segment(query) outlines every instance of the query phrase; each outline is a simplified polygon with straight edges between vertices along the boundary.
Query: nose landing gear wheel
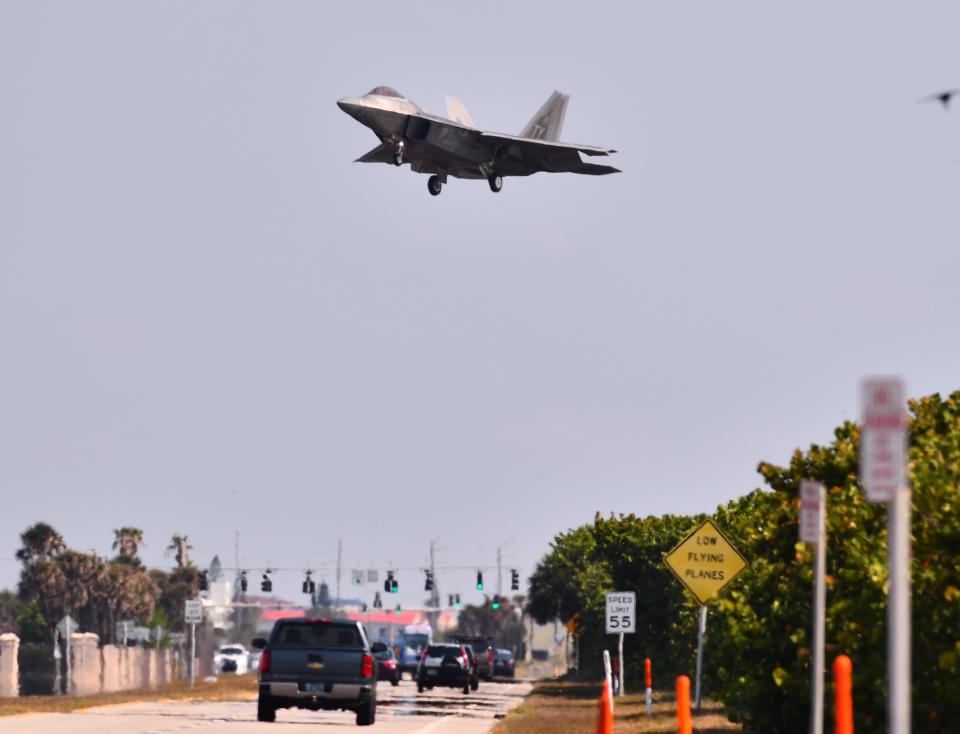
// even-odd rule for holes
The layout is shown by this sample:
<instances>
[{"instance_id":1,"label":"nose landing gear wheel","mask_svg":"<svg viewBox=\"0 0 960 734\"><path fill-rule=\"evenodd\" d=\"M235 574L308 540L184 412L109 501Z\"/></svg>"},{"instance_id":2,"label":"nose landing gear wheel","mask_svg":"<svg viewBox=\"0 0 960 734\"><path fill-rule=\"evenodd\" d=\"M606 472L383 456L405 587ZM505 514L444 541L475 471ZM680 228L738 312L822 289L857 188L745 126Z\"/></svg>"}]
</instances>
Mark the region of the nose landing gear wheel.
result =
<instances>
[{"instance_id":1,"label":"nose landing gear wheel","mask_svg":"<svg viewBox=\"0 0 960 734\"><path fill-rule=\"evenodd\" d=\"M403 153L402 149L401 149L394 153L394 166L401 166L403 162Z\"/></svg>"},{"instance_id":2,"label":"nose landing gear wheel","mask_svg":"<svg viewBox=\"0 0 960 734\"><path fill-rule=\"evenodd\" d=\"M488 183L491 191L495 193L501 191L503 185L503 181L501 176L495 174L488 177Z\"/></svg>"},{"instance_id":3,"label":"nose landing gear wheel","mask_svg":"<svg viewBox=\"0 0 960 734\"><path fill-rule=\"evenodd\" d=\"M428 190L431 195L436 196L440 194L442 189L442 183L438 175L433 175L429 177L427 184L428 186Z\"/></svg>"}]
</instances>

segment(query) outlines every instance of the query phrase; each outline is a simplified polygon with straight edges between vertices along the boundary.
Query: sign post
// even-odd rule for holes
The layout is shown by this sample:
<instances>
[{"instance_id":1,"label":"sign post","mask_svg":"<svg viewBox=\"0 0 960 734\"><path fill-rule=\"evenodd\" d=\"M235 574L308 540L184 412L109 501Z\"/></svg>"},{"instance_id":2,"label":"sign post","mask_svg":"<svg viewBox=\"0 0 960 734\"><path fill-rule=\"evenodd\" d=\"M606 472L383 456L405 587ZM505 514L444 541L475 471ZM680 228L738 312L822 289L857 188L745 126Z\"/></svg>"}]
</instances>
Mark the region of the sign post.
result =
<instances>
[{"instance_id":1,"label":"sign post","mask_svg":"<svg viewBox=\"0 0 960 734\"><path fill-rule=\"evenodd\" d=\"M618 634L618 683L619 695L624 696L624 658L623 654L624 640L624 634L631 634L636 632L636 593L632 591L624 591L622 592L607 592L606 597L605 626L607 634Z\"/></svg>"},{"instance_id":2,"label":"sign post","mask_svg":"<svg viewBox=\"0 0 960 734\"><path fill-rule=\"evenodd\" d=\"M707 605L700 605L698 625L698 641L696 663L695 700L695 705L697 713L701 713L702 693L702 674L703 652L707 618Z\"/></svg>"},{"instance_id":3,"label":"sign post","mask_svg":"<svg viewBox=\"0 0 960 734\"><path fill-rule=\"evenodd\" d=\"M813 545L815 557L814 594L814 613L812 643L812 661L811 666L812 682L811 693L810 734L823 734L824 702L824 678L825 656L824 650L825 628L825 580L826 570L825 493L823 485L816 481L804 480L800 484L800 540Z\"/></svg>"},{"instance_id":4,"label":"sign post","mask_svg":"<svg viewBox=\"0 0 960 734\"><path fill-rule=\"evenodd\" d=\"M202 601L198 599L189 599L185 601L184 622L190 625L190 659L189 663L190 679L190 687L194 688L195 680L196 642L195 637L196 625L203 622L203 612Z\"/></svg>"},{"instance_id":5,"label":"sign post","mask_svg":"<svg viewBox=\"0 0 960 734\"><path fill-rule=\"evenodd\" d=\"M721 591L747 568L748 563L711 520L706 520L664 557L665 563L700 604L698 624L698 644L695 693L697 712L701 709L703 651L707 616L706 603Z\"/></svg>"},{"instance_id":6,"label":"sign post","mask_svg":"<svg viewBox=\"0 0 960 734\"><path fill-rule=\"evenodd\" d=\"M907 734L910 730L910 712L911 640L909 557L910 550L911 497L906 475L907 443L905 412L905 388L900 378L866 378L862 384L862 420L860 438L860 479L869 501L888 504L888 576L889 580L887 640L888 688L888 734Z\"/></svg>"}]
</instances>

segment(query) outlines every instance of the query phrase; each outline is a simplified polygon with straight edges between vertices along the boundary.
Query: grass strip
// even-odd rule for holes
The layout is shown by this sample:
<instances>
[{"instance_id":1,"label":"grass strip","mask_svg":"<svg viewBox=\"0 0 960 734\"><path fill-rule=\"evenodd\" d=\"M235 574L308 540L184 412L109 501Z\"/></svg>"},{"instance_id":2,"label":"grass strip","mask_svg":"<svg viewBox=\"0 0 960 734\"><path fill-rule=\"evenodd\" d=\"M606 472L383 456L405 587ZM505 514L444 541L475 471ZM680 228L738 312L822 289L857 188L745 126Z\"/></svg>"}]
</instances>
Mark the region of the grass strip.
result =
<instances>
[{"instance_id":1,"label":"grass strip","mask_svg":"<svg viewBox=\"0 0 960 734\"><path fill-rule=\"evenodd\" d=\"M548 679L536 682L530 695L494 727L493 734L558 734L586 732L595 732L601 688L599 683ZM675 698L672 692L655 690L653 694L653 716L647 716L644 693L631 693L615 699L614 734L658 733L667 734L677 732ZM715 734L744 731L739 724L729 723L719 704L704 700L701 714L693 714L693 729L698 734Z\"/></svg>"},{"instance_id":2,"label":"grass strip","mask_svg":"<svg viewBox=\"0 0 960 734\"><path fill-rule=\"evenodd\" d=\"M92 707L139 702L168 701L210 701L255 700L258 692L257 673L244 675L226 675L218 677L216 682L205 682L198 679L194 688L190 688L188 681L162 685L154 689L140 689L80 697L74 696L30 696L0 699L0 716L7 716L31 713L66 713Z\"/></svg>"}]
</instances>

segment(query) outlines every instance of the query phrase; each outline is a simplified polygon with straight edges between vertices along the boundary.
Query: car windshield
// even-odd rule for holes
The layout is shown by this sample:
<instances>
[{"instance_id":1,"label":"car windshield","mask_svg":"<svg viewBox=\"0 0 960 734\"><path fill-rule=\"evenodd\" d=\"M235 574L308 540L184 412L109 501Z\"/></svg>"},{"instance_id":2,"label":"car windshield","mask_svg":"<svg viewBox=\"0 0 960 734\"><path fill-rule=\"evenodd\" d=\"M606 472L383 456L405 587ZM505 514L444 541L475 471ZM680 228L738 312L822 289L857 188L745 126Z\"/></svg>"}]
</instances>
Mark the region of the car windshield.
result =
<instances>
[{"instance_id":1,"label":"car windshield","mask_svg":"<svg viewBox=\"0 0 960 734\"><path fill-rule=\"evenodd\" d=\"M427 651L427 656L431 658L442 657L449 655L460 656L460 647L455 645L430 645Z\"/></svg>"},{"instance_id":2,"label":"car windshield","mask_svg":"<svg viewBox=\"0 0 960 734\"><path fill-rule=\"evenodd\" d=\"M421 650L428 644L428 636L424 634L406 634L404 638L405 645L410 648L417 650Z\"/></svg>"},{"instance_id":3,"label":"car windshield","mask_svg":"<svg viewBox=\"0 0 960 734\"><path fill-rule=\"evenodd\" d=\"M295 647L362 648L363 644L359 631L355 625L327 623L296 622L284 624L277 630L274 646Z\"/></svg>"},{"instance_id":4,"label":"car windshield","mask_svg":"<svg viewBox=\"0 0 960 734\"><path fill-rule=\"evenodd\" d=\"M469 644L473 647L474 651L480 654L485 653L490 646L488 642L484 639L472 639L467 639L457 640L462 644Z\"/></svg>"},{"instance_id":5,"label":"car windshield","mask_svg":"<svg viewBox=\"0 0 960 734\"><path fill-rule=\"evenodd\" d=\"M224 647L220 649L221 654L232 655L236 655L243 654L245 651L238 647Z\"/></svg>"}]
</instances>

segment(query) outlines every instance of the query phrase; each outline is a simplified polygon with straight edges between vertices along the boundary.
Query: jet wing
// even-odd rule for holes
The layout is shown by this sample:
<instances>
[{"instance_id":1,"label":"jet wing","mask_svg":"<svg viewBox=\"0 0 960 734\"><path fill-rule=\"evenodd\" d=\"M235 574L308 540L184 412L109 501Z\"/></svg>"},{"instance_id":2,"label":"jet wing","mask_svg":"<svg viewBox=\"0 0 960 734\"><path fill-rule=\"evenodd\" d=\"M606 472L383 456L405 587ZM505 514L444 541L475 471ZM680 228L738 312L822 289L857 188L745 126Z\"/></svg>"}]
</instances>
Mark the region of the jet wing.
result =
<instances>
[{"instance_id":1,"label":"jet wing","mask_svg":"<svg viewBox=\"0 0 960 734\"><path fill-rule=\"evenodd\" d=\"M396 150L395 146L389 146L384 144L380 144L357 159L353 162L370 162L393 163Z\"/></svg>"},{"instance_id":2,"label":"jet wing","mask_svg":"<svg viewBox=\"0 0 960 734\"><path fill-rule=\"evenodd\" d=\"M586 163L581 160L580 153L592 156L606 156L617 151L611 149L520 137L496 133L480 133L481 140L497 147L497 170L506 175L528 175L537 171L562 172L571 172L592 175L600 175L621 172L616 168L611 166Z\"/></svg>"},{"instance_id":3,"label":"jet wing","mask_svg":"<svg viewBox=\"0 0 960 734\"><path fill-rule=\"evenodd\" d=\"M557 142L540 139L527 138L499 133L482 132L481 136L483 140L504 145L514 145L531 149L543 151L547 149L554 149L558 151L576 151L592 156L605 156L618 151L611 149L607 149L599 147Z\"/></svg>"}]
</instances>

